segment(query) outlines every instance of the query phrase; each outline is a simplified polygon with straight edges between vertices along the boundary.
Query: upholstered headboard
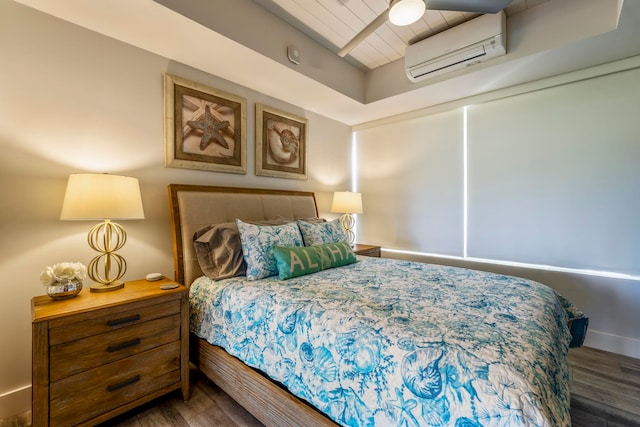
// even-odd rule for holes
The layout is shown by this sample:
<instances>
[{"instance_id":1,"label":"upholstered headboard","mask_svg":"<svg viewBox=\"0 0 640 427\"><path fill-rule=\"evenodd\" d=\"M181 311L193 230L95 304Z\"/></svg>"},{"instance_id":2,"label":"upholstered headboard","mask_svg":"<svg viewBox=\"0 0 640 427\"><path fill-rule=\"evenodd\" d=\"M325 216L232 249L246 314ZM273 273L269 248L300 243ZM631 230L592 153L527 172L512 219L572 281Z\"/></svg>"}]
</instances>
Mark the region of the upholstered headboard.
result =
<instances>
[{"instance_id":1,"label":"upholstered headboard","mask_svg":"<svg viewBox=\"0 0 640 427\"><path fill-rule=\"evenodd\" d=\"M236 218L248 221L252 221L279 218L309 218L318 216L314 193L310 192L278 190L190 185L170 184L168 188L171 211L175 280L188 286L198 277L202 275L193 246L193 236L196 231L208 225L235 221Z\"/></svg>"}]
</instances>

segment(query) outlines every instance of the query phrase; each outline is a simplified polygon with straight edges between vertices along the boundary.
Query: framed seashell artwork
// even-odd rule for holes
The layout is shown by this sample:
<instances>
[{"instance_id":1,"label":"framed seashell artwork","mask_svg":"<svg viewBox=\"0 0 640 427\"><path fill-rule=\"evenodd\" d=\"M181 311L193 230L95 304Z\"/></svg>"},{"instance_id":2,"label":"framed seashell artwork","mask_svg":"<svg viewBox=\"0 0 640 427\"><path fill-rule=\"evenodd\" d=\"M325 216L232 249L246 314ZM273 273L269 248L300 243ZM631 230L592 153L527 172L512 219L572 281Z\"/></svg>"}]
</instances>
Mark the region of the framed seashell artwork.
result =
<instances>
[{"instance_id":1,"label":"framed seashell artwork","mask_svg":"<svg viewBox=\"0 0 640 427\"><path fill-rule=\"evenodd\" d=\"M261 104L256 104L256 175L305 180L307 179L307 154L308 119Z\"/></svg>"},{"instance_id":2,"label":"framed seashell artwork","mask_svg":"<svg viewBox=\"0 0 640 427\"><path fill-rule=\"evenodd\" d=\"M165 73L164 80L165 114L165 149L164 166L170 167L206 170L231 173L246 174L246 102L244 98L174 76Z\"/></svg>"}]
</instances>

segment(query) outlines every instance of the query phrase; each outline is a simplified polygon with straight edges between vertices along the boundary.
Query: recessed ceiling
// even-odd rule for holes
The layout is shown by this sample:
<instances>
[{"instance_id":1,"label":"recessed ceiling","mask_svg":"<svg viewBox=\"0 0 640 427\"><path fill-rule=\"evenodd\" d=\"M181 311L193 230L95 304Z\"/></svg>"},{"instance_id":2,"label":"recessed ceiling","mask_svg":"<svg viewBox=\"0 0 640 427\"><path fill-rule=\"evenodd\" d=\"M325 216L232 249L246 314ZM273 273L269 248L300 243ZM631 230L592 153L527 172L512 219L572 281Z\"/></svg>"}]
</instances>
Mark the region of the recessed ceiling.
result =
<instances>
[{"instance_id":1,"label":"recessed ceiling","mask_svg":"<svg viewBox=\"0 0 640 427\"><path fill-rule=\"evenodd\" d=\"M534 4L527 0L522 10L513 9L507 20L507 55L425 81L411 83L405 75L404 61L396 60L370 70L359 69L338 56L338 45L327 48L259 4L268 0L112 0L108 2L77 0L14 0L49 14L169 59L167 71L174 67L173 62L186 65L304 110L322 115L350 125L356 125L430 107L447 108L450 101L465 102L471 97L627 58L624 63L613 67L640 67L640 0L550 0ZM292 43L299 45L303 58L299 65L287 60L287 46ZM328 4L346 0L318 0ZM369 22L364 18L359 26L364 27ZM343 39L349 40L359 27ZM593 72L586 70L577 79ZM513 8L524 0L514 0ZM317 0L297 0L301 3Z\"/></svg>"},{"instance_id":2,"label":"recessed ceiling","mask_svg":"<svg viewBox=\"0 0 640 427\"><path fill-rule=\"evenodd\" d=\"M331 50L337 52L367 25L388 9L389 0L255 0L256 2ZM351 62L365 70L371 70L404 57L405 49L407 45L446 30L478 16L480 14L466 12L427 10L421 19L408 26L395 26L388 21L350 52L348 56ZM513 0L504 11L508 17L552 0Z\"/></svg>"}]
</instances>

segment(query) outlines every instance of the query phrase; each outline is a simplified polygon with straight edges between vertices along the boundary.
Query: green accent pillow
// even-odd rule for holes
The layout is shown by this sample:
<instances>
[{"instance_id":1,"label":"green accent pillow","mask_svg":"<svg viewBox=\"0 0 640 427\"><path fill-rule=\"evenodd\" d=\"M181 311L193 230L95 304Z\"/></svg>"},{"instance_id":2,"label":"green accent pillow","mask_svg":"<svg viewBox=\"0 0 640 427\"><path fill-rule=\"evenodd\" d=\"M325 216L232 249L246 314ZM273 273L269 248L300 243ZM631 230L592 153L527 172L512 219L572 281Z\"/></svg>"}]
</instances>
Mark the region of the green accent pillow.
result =
<instances>
[{"instance_id":1,"label":"green accent pillow","mask_svg":"<svg viewBox=\"0 0 640 427\"><path fill-rule=\"evenodd\" d=\"M351 264L356 262L356 257L347 241L313 246L303 247L274 246L273 251L280 280L281 279L287 279L320 271L326 269Z\"/></svg>"}]
</instances>

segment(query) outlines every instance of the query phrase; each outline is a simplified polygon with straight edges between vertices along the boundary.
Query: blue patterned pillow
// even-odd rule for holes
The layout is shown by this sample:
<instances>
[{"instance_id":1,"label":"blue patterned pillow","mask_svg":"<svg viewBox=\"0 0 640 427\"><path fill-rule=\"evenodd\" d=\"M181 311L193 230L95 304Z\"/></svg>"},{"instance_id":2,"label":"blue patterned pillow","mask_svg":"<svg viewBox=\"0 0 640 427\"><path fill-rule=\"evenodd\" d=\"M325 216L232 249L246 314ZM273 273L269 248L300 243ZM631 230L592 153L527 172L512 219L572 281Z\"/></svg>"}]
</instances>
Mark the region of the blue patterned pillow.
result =
<instances>
[{"instance_id":1,"label":"blue patterned pillow","mask_svg":"<svg viewBox=\"0 0 640 427\"><path fill-rule=\"evenodd\" d=\"M248 280L254 280L278 274L276 263L273 254L273 247L277 245L282 246L304 246L298 225L294 222L281 225L268 226L264 226L246 223L236 218L236 222L240 235L242 246L243 257L247 265L246 276Z\"/></svg>"},{"instance_id":2,"label":"blue patterned pillow","mask_svg":"<svg viewBox=\"0 0 640 427\"><path fill-rule=\"evenodd\" d=\"M305 246L311 246L323 244L335 243L347 241L346 235L338 219L332 221L321 223L310 223L298 220L297 223L303 237Z\"/></svg>"}]
</instances>

